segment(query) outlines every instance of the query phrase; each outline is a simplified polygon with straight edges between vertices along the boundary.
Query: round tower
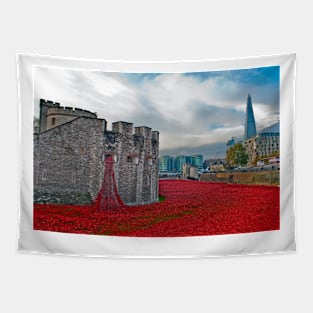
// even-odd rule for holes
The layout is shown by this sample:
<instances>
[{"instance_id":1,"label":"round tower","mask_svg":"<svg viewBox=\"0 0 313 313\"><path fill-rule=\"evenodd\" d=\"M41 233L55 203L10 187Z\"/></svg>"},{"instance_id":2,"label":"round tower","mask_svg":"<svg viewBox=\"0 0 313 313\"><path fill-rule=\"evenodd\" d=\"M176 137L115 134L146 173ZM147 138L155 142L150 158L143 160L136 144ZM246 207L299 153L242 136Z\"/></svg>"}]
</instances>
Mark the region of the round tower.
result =
<instances>
[{"instance_id":1,"label":"round tower","mask_svg":"<svg viewBox=\"0 0 313 313\"><path fill-rule=\"evenodd\" d=\"M80 109L76 109L72 107L66 107L60 106L60 103L56 102L48 101L41 99L40 102L40 132L51 128L68 122L78 117L82 117L97 118L97 114L86 110Z\"/></svg>"}]
</instances>

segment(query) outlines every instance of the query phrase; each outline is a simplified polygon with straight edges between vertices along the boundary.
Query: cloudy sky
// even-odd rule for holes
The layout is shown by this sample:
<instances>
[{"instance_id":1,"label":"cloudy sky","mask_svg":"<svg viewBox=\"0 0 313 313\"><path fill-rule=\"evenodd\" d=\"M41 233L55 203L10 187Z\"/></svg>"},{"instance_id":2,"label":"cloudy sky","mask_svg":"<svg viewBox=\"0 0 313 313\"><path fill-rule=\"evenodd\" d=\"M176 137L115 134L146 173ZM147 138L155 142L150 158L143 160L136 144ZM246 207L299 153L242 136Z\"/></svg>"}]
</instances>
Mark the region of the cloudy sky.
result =
<instances>
[{"instance_id":1,"label":"cloudy sky","mask_svg":"<svg viewBox=\"0 0 313 313\"><path fill-rule=\"evenodd\" d=\"M279 67L268 67L238 70L224 71L163 74L157 73L140 74L136 73L112 73L93 71L81 71L53 68L37 67L35 71L34 84L35 117L39 115L39 98L59 102L63 105L86 109L97 113L99 118L105 118L108 122L109 130L113 121L125 121L134 123L134 126L148 126L160 132L160 154L176 155L181 154L203 154L205 158L225 155L226 141L233 137L242 137L244 130L246 100L249 92L252 98L254 113L258 131L279 121Z\"/></svg>"}]
</instances>

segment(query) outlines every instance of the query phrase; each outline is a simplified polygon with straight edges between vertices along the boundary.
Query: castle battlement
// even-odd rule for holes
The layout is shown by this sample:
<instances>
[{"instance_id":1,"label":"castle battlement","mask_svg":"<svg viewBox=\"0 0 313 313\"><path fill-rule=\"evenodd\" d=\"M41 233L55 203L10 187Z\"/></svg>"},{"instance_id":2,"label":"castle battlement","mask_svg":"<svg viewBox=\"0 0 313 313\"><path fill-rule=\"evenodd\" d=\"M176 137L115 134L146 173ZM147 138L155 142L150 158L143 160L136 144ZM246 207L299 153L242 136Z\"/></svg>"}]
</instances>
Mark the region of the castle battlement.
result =
<instances>
[{"instance_id":1,"label":"castle battlement","mask_svg":"<svg viewBox=\"0 0 313 313\"><path fill-rule=\"evenodd\" d=\"M78 116L84 116L97 118L97 114L90 111L72 107L54 106L50 107L49 107L47 111L47 115L56 114L66 114Z\"/></svg>"},{"instance_id":2,"label":"castle battlement","mask_svg":"<svg viewBox=\"0 0 313 313\"><path fill-rule=\"evenodd\" d=\"M159 133L146 126L134 127L133 123L122 121L112 122L112 131L106 130L106 120L97 118L97 114L83 109L66 106L62 106L57 102L48 101L40 99L40 108L39 132L34 137L34 179L35 201L41 201L39 197L48 195L51 201L61 193L64 201L81 203L82 195L86 195L86 199L94 200L98 194L103 181L103 175L106 166L105 158L110 155L114 161L113 167L116 181L117 192L125 204L134 205L149 203L158 201L158 169Z\"/></svg>"},{"instance_id":3,"label":"castle battlement","mask_svg":"<svg viewBox=\"0 0 313 313\"><path fill-rule=\"evenodd\" d=\"M152 139L152 129L148 127L144 126L139 126L141 127L135 127L135 135L139 136L143 136L143 137L148 139Z\"/></svg>"},{"instance_id":4,"label":"castle battlement","mask_svg":"<svg viewBox=\"0 0 313 313\"><path fill-rule=\"evenodd\" d=\"M40 132L65 123L77 117L82 117L97 118L97 114L84 109L76 108L68 106L61 106L60 103L48 100L40 99Z\"/></svg>"},{"instance_id":5,"label":"castle battlement","mask_svg":"<svg viewBox=\"0 0 313 313\"><path fill-rule=\"evenodd\" d=\"M60 103L51 101L50 100L40 99L40 106L43 105L45 105L53 107L59 107L60 105Z\"/></svg>"},{"instance_id":6,"label":"castle battlement","mask_svg":"<svg viewBox=\"0 0 313 313\"><path fill-rule=\"evenodd\" d=\"M112 123L112 130L113 132L123 134L127 136L131 136L133 133L133 123L126 122L120 121Z\"/></svg>"},{"instance_id":7,"label":"castle battlement","mask_svg":"<svg viewBox=\"0 0 313 313\"><path fill-rule=\"evenodd\" d=\"M95 112L93 112L86 110L78 108L67 106L61 106L59 102L55 102L48 100L40 99L40 106L44 106L43 105L50 107L48 108L49 112L53 112L54 111L50 111L52 108L56 110L54 112L70 112L68 113L76 112L80 112L94 115L95 117L97 116Z\"/></svg>"},{"instance_id":8,"label":"castle battlement","mask_svg":"<svg viewBox=\"0 0 313 313\"><path fill-rule=\"evenodd\" d=\"M158 142L159 140L159 131L152 131L152 139Z\"/></svg>"},{"instance_id":9,"label":"castle battlement","mask_svg":"<svg viewBox=\"0 0 313 313\"><path fill-rule=\"evenodd\" d=\"M133 135L141 137L148 139L153 139L158 141L159 137L158 134L160 133L157 131L152 131L151 127L143 126L133 127L133 123L132 123L120 121L112 123L112 132L117 133L124 135L129 136L129 137Z\"/></svg>"}]
</instances>

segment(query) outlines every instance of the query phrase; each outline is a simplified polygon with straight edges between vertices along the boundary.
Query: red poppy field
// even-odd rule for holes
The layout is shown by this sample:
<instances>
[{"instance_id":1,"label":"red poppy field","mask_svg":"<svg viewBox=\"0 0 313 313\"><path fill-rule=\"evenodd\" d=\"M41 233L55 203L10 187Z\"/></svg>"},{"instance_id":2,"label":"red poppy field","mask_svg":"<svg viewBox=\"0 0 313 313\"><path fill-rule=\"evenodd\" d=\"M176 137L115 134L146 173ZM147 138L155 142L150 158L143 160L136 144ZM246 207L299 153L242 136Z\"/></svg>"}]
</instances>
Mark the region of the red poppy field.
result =
<instances>
[{"instance_id":1,"label":"red poppy field","mask_svg":"<svg viewBox=\"0 0 313 313\"><path fill-rule=\"evenodd\" d=\"M71 233L120 236L155 237L195 236L208 235L216 235L279 230L280 224L279 187L273 186L247 185L230 184L180 180L159 180L159 192L164 200L153 204L138 206L127 206L112 210L103 210L95 209L92 205L88 206L48 204L34 204L34 229L38 230Z\"/></svg>"}]
</instances>

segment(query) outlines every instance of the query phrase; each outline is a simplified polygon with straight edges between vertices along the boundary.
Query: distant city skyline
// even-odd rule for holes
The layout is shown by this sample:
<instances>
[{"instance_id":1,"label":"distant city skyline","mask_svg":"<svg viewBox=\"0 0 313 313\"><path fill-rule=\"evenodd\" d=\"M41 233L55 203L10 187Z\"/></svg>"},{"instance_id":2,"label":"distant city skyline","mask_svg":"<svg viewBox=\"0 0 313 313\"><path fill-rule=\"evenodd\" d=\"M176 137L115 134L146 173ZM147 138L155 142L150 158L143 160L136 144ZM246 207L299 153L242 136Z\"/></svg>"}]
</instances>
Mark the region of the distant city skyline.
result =
<instances>
[{"instance_id":1,"label":"distant city skyline","mask_svg":"<svg viewBox=\"0 0 313 313\"><path fill-rule=\"evenodd\" d=\"M194 154L196 155L179 155L175 156L165 155L160 155L159 158L159 172L177 172L182 173L184 164L188 164L197 167L198 171L204 170L203 169L203 155L199 154Z\"/></svg>"},{"instance_id":2,"label":"distant city skyline","mask_svg":"<svg viewBox=\"0 0 313 313\"><path fill-rule=\"evenodd\" d=\"M279 66L222 71L181 73L109 73L94 71L86 71L41 67L35 67L34 84L35 117L39 114L39 98L60 102L63 106L71 106L97 112L99 118L105 118L108 122L108 129L112 128L110 123L121 120L130 122L137 126L145 125L160 132L160 155L185 155L202 154L204 159L217 157L221 157L225 154L226 142L233 137L240 137L244 136L245 115L247 96L251 95L257 131L275 124L279 123Z\"/></svg>"}]
</instances>

